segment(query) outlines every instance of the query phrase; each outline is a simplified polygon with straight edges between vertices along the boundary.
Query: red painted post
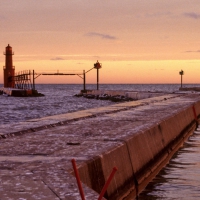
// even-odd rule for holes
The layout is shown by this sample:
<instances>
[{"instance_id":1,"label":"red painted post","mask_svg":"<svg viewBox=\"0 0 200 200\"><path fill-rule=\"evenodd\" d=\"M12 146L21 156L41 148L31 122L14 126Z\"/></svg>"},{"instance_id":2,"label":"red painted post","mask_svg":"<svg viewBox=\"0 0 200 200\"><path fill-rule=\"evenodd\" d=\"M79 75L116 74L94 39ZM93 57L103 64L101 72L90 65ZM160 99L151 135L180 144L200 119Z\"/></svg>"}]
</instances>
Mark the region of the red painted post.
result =
<instances>
[{"instance_id":1,"label":"red painted post","mask_svg":"<svg viewBox=\"0 0 200 200\"><path fill-rule=\"evenodd\" d=\"M103 188L98 199L98 200L102 200L102 198L104 195L111 181L114 176L115 172L116 174L117 169L118 168L114 167L110 175Z\"/></svg>"},{"instance_id":2,"label":"red painted post","mask_svg":"<svg viewBox=\"0 0 200 200\"><path fill-rule=\"evenodd\" d=\"M76 165L75 159L72 159L71 161L72 163L76 178L79 190L82 200L85 200L85 198L83 190L80 179Z\"/></svg>"},{"instance_id":3,"label":"red painted post","mask_svg":"<svg viewBox=\"0 0 200 200\"><path fill-rule=\"evenodd\" d=\"M193 109L194 117L197 123L197 121L198 121L195 108L193 104Z\"/></svg>"}]
</instances>

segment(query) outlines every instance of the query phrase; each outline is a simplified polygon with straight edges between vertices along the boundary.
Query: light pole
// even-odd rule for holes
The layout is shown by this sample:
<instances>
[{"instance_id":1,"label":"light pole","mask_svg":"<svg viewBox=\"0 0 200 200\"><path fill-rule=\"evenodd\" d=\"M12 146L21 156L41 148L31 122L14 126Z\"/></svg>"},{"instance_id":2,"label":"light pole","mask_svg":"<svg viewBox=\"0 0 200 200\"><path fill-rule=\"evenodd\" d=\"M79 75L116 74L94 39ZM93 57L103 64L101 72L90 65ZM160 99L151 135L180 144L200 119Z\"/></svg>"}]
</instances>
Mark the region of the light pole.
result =
<instances>
[{"instance_id":1,"label":"light pole","mask_svg":"<svg viewBox=\"0 0 200 200\"><path fill-rule=\"evenodd\" d=\"M97 91L99 88L99 70L102 66L98 61L97 59L97 62L94 64L94 68L97 69Z\"/></svg>"},{"instance_id":2,"label":"light pole","mask_svg":"<svg viewBox=\"0 0 200 200\"><path fill-rule=\"evenodd\" d=\"M181 89L182 87L182 76L184 75L184 71L182 69L179 73L181 76Z\"/></svg>"},{"instance_id":3,"label":"light pole","mask_svg":"<svg viewBox=\"0 0 200 200\"><path fill-rule=\"evenodd\" d=\"M83 89L85 93L86 90L86 74L84 69L83 71L83 87L84 85Z\"/></svg>"}]
</instances>

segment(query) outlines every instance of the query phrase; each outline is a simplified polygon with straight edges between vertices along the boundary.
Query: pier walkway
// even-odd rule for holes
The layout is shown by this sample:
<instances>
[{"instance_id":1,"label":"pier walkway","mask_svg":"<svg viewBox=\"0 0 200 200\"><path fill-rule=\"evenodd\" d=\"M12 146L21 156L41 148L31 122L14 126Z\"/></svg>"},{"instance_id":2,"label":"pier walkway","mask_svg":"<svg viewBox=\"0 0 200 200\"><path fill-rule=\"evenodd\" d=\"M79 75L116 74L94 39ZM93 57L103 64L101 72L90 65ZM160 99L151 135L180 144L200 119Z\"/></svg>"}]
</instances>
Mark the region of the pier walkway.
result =
<instances>
[{"instance_id":1,"label":"pier walkway","mask_svg":"<svg viewBox=\"0 0 200 200\"><path fill-rule=\"evenodd\" d=\"M92 200L97 199L102 188L111 171L114 166L118 169L110 185L106 194L106 199L120 199L126 196L128 190L136 188L138 184L142 184L143 180L149 176L159 164L157 158L162 149L166 149L172 140L176 139L175 132L182 133L195 128L195 116L200 114L200 94L178 94L168 94L141 100L115 104L111 106L91 109L76 112L30 120L18 124L6 125L0 132L0 199L4 200L27 199L27 200L38 199L51 200L56 199L77 200L81 199L73 172L71 161L72 157L76 160L82 182L86 200ZM156 162L156 165L151 165L152 160ZM168 149L166 154L170 154Z\"/></svg>"}]
</instances>

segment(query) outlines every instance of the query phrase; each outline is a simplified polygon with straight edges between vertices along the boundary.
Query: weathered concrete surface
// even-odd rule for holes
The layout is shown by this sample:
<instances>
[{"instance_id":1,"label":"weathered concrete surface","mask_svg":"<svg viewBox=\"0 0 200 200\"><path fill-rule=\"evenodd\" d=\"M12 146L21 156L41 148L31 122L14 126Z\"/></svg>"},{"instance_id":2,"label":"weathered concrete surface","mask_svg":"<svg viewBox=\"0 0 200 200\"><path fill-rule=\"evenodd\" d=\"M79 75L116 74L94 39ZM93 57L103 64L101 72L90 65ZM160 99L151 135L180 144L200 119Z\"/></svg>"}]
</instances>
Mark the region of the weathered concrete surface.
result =
<instances>
[{"instance_id":1,"label":"weathered concrete surface","mask_svg":"<svg viewBox=\"0 0 200 200\"><path fill-rule=\"evenodd\" d=\"M6 88L2 87L4 88L0 88L0 95L2 95L2 94L7 96L22 97L35 97L44 96L44 95L40 93L39 94L37 90L24 89L12 88Z\"/></svg>"},{"instance_id":2,"label":"weathered concrete surface","mask_svg":"<svg viewBox=\"0 0 200 200\"><path fill-rule=\"evenodd\" d=\"M116 166L118 170L108 189L106 196L109 199L120 199L122 195L126 194L127 190L137 188L137 184L142 184L147 177L155 171L176 146L177 139L184 137L186 134L195 128L195 118L193 108L193 104L197 115L200 115L200 96L197 94L171 94L138 101L117 104L108 107L93 109L44 118L36 120L30 120L12 127L8 130L2 131L3 139L0 140L0 199L64 199L71 200L80 199L76 183L73 174L71 159L75 158L78 166L81 179L84 184L84 191L86 195L86 199L97 199L100 192L113 167ZM18 134L23 129L29 130L22 133L22 135ZM54 126L47 126L54 123ZM46 126L46 128L36 128Z\"/></svg>"},{"instance_id":3,"label":"weathered concrete surface","mask_svg":"<svg viewBox=\"0 0 200 200\"><path fill-rule=\"evenodd\" d=\"M199 92L200 91L200 87L180 87L179 90L182 91L198 91Z\"/></svg>"},{"instance_id":4,"label":"weathered concrete surface","mask_svg":"<svg viewBox=\"0 0 200 200\"><path fill-rule=\"evenodd\" d=\"M98 95L107 94L111 96L120 95L128 97L133 99L136 100L144 99L149 98L160 96L161 96L165 93L158 92L160 93L156 92L147 92L133 91L113 90L88 90L87 93L88 94Z\"/></svg>"}]
</instances>

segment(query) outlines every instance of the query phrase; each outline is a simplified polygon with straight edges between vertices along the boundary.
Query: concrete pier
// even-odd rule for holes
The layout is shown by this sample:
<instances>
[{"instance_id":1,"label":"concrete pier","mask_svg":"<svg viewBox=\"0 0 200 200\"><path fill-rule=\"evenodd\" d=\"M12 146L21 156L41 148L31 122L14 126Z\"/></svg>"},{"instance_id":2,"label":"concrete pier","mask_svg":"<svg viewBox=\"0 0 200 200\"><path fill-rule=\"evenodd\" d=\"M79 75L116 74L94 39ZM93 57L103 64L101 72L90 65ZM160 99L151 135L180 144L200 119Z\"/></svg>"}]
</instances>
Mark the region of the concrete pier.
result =
<instances>
[{"instance_id":1,"label":"concrete pier","mask_svg":"<svg viewBox=\"0 0 200 200\"><path fill-rule=\"evenodd\" d=\"M157 92L148 92L132 91L127 91L117 90L119 91L115 90L89 90L88 89L87 94L97 95L101 95L106 94L112 96L119 95L124 96L130 98L132 98L134 100L139 100L143 99L150 98L158 96L161 96L165 93Z\"/></svg>"},{"instance_id":2,"label":"concrete pier","mask_svg":"<svg viewBox=\"0 0 200 200\"><path fill-rule=\"evenodd\" d=\"M77 112L31 120L21 123L12 125L12 127L5 125L0 132L0 199L57 199L76 200L81 199L78 190L71 163L72 157L76 160L85 195L87 200L94 199L98 199L98 195L103 187L113 167L117 167L117 171L106 193L105 198L111 200L126 199L129 194L136 196L145 186L159 171L177 150L180 146L195 129L200 113L200 95L197 93L191 94L187 93L183 94L169 94L123 103L115 104L111 106L86 110Z\"/></svg>"},{"instance_id":3,"label":"concrete pier","mask_svg":"<svg viewBox=\"0 0 200 200\"><path fill-rule=\"evenodd\" d=\"M29 89L25 89L9 88L0 88L0 95L10 96L19 97L35 97L44 96L44 95L40 93L39 94L37 90Z\"/></svg>"}]
</instances>

